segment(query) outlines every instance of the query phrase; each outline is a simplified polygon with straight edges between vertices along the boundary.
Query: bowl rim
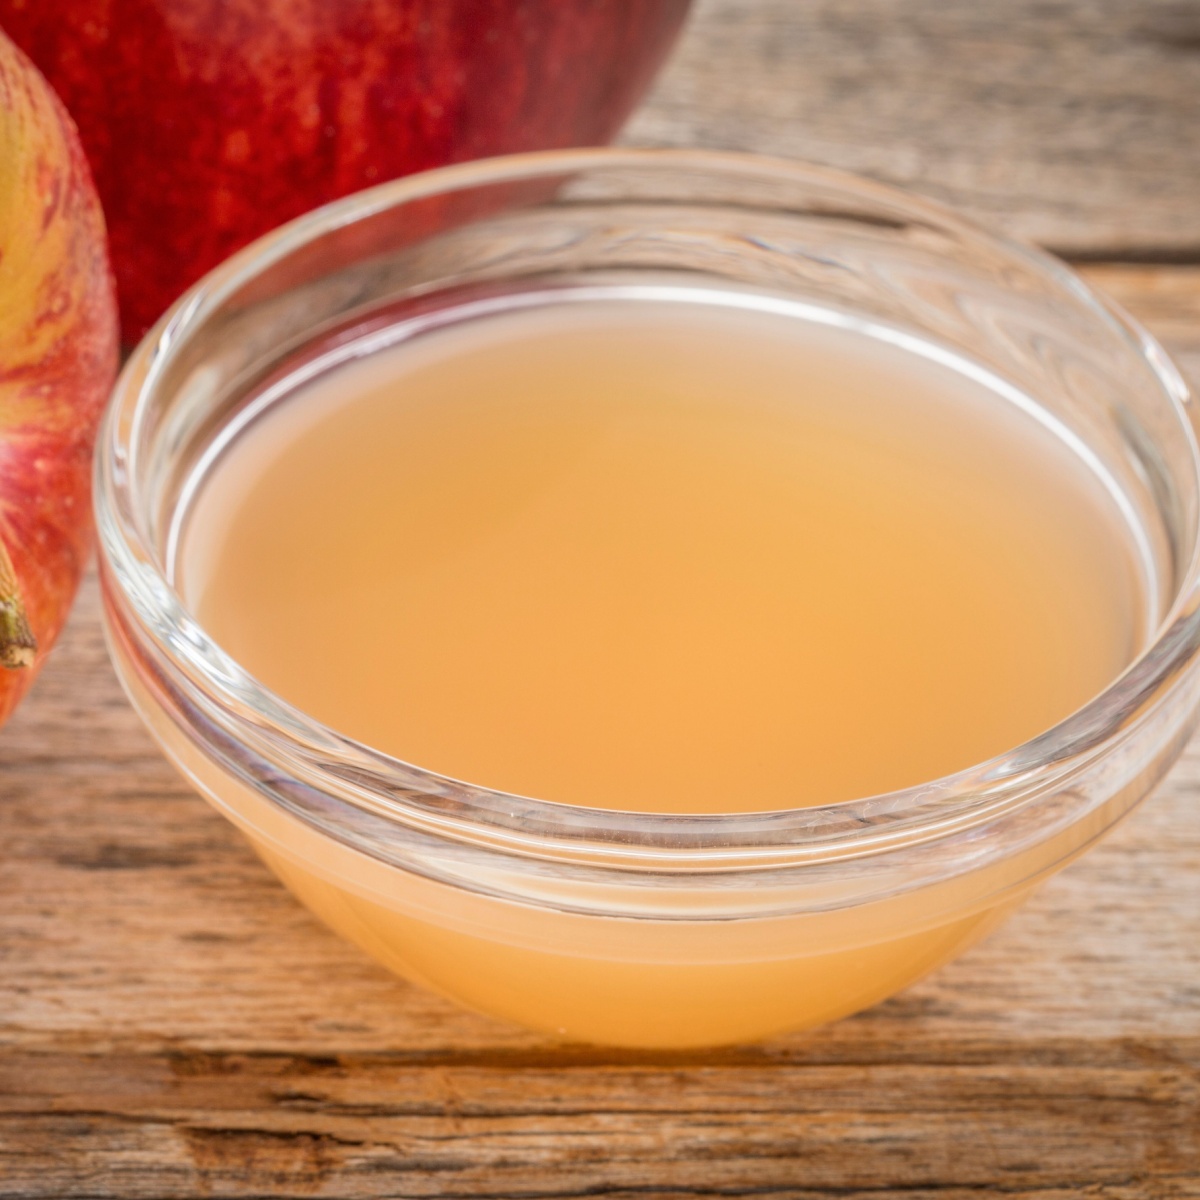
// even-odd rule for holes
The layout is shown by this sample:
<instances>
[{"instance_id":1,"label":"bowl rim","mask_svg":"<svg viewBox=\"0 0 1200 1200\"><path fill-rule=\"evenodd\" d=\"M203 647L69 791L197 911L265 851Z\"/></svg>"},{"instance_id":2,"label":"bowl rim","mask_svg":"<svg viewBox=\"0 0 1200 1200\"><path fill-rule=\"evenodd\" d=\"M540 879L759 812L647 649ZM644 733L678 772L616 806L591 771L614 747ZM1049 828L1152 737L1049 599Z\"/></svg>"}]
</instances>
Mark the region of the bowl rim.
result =
<instances>
[{"instance_id":1,"label":"bowl rim","mask_svg":"<svg viewBox=\"0 0 1200 1200\"><path fill-rule=\"evenodd\" d=\"M1129 735L1173 689L1200 652L1200 533L1195 540L1169 609L1138 656L1106 688L1061 722L1010 751L947 776L897 791L805 808L716 814L656 813L579 806L507 793L454 779L376 751L323 725L262 686L210 640L188 611L162 568L134 503L135 464L130 449L166 365L221 306L256 276L322 236L393 208L448 191L597 169L680 170L789 179L879 203L1004 252L1065 289L1148 367L1167 397L1188 440L1192 473L1200 481L1194 402L1178 371L1151 335L1057 259L935 201L841 170L776 157L711 150L619 148L545 151L478 160L410 175L334 201L285 224L236 253L186 292L132 351L118 379L97 440L94 491L105 592L166 672L214 703L214 711L267 761L315 781L347 821L357 811L442 837L517 850L526 855L606 861L725 865L830 862L936 840L974 827L1038 798Z\"/></svg>"}]
</instances>

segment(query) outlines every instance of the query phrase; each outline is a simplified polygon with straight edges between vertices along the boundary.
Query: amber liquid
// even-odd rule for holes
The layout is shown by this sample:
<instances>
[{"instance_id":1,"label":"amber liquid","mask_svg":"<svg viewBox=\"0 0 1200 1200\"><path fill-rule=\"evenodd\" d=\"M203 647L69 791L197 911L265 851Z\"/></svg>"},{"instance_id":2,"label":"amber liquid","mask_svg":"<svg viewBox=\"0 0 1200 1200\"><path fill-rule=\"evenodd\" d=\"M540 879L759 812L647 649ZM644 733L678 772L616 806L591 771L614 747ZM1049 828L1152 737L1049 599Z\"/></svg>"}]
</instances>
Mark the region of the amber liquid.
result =
<instances>
[{"instance_id":1,"label":"amber liquid","mask_svg":"<svg viewBox=\"0 0 1200 1200\"><path fill-rule=\"evenodd\" d=\"M177 564L182 588L203 625L256 678L300 709L361 742L444 775L541 799L616 809L713 812L775 809L829 803L915 785L990 759L1056 724L1108 684L1135 654L1146 621L1135 556L1115 502L1063 440L1016 404L950 366L851 328L709 303L587 299L468 319L331 370L249 424L209 469L190 511Z\"/></svg>"}]
</instances>

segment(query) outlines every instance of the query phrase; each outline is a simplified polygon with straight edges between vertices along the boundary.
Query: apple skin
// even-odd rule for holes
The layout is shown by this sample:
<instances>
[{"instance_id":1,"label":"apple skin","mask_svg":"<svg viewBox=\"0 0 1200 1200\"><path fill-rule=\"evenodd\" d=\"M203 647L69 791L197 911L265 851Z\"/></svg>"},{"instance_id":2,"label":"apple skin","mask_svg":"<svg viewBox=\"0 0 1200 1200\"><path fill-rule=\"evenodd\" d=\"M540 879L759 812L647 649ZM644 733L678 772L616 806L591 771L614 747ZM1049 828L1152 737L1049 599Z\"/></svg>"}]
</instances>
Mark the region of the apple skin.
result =
<instances>
[{"instance_id":1,"label":"apple skin","mask_svg":"<svg viewBox=\"0 0 1200 1200\"><path fill-rule=\"evenodd\" d=\"M184 289L233 251L286 220L325 202L400 175L456 161L517 151L604 143L612 138L650 82L682 24L689 0L0 0L0 24L45 73L77 121L107 217L126 339L135 340Z\"/></svg>"},{"instance_id":2,"label":"apple skin","mask_svg":"<svg viewBox=\"0 0 1200 1200\"><path fill-rule=\"evenodd\" d=\"M90 477L95 431L115 374L118 349L117 307L100 206L77 135L64 107L28 59L0 33L0 724L9 716L37 673L65 621L91 542Z\"/></svg>"}]
</instances>

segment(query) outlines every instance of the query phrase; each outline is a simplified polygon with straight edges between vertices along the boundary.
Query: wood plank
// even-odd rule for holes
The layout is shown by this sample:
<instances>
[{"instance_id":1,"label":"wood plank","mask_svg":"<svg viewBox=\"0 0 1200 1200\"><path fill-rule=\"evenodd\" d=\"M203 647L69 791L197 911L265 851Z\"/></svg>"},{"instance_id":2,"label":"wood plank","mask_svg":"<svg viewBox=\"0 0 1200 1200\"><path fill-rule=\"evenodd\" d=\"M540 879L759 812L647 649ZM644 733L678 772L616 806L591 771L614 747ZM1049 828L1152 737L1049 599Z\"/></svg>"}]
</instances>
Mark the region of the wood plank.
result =
<instances>
[{"instance_id":1,"label":"wood plank","mask_svg":"<svg viewBox=\"0 0 1200 1200\"><path fill-rule=\"evenodd\" d=\"M64 641L26 704L0 737L0 1198L534 1196L980 1197L1200 1197L1200 776L1200 743L1194 744L1157 794L1103 845L1059 876L985 945L897 998L829 1029L719 1054L643 1055L556 1044L464 1012L388 975L311 921L270 878L233 830L173 776L122 699L103 652L94 579L89 579ZM1087 271L1195 366L1200 366L1200 269L1099 266Z\"/></svg>"},{"instance_id":2,"label":"wood plank","mask_svg":"<svg viewBox=\"0 0 1200 1200\"><path fill-rule=\"evenodd\" d=\"M103 1196L189 1196L220 1185L222 1193L285 1196L429 1195L746 1194L828 1195L832 1192L896 1196L923 1189L942 1195L966 1194L999 1183L1016 1194L1071 1193L1083 1184L1105 1195L1135 1195L1151 1177L1161 1186L1200 1187L1185 1165L1200 1158L1199 1043L1147 1042L1123 1048L1102 1061L1081 1062L1078 1043L1044 1045L1024 1061L987 1066L941 1061L830 1066L795 1055L749 1051L708 1062L617 1062L543 1054L428 1060L275 1056L131 1056L99 1061L81 1056L10 1058L2 1066L21 1101L0 1102L0 1134L19 1147L0 1195L69 1195L89 1186Z\"/></svg>"},{"instance_id":3,"label":"wood plank","mask_svg":"<svg viewBox=\"0 0 1200 1200\"><path fill-rule=\"evenodd\" d=\"M700 0L684 37L656 90L625 133L630 144L701 145L796 157L857 171L953 202L1018 234L1077 256L1200 261L1200 5L1172 0L1008 0L1001 4L913 0Z\"/></svg>"}]
</instances>

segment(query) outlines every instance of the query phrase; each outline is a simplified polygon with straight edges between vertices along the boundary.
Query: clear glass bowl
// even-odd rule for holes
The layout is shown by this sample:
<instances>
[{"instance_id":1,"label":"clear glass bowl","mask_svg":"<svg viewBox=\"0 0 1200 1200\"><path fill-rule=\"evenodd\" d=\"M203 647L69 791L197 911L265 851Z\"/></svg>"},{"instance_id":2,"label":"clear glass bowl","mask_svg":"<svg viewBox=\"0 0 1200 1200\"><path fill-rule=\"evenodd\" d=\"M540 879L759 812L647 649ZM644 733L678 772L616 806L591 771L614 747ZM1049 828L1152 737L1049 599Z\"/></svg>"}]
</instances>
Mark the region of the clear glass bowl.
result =
<instances>
[{"instance_id":1,"label":"clear glass bowl","mask_svg":"<svg viewBox=\"0 0 1200 1200\"><path fill-rule=\"evenodd\" d=\"M321 918L391 968L479 1010L572 1038L663 1048L733 1042L827 1021L877 1002L962 951L1139 802L1177 757L1194 724L1198 698L1198 473L1192 400L1159 346L1059 263L926 201L833 171L780 161L698 152L579 151L496 159L418 175L348 198L290 224L236 255L185 296L129 358L100 437L95 488L108 633L115 666L136 708L171 760L213 805L240 827L272 870ZM199 471L230 426L335 362L365 353L466 303L589 281L724 287L818 306L963 359L1060 427L1117 492L1141 544L1152 629L1138 658L1112 685L1056 728L990 762L916 788L825 807L720 816L658 815L573 807L473 787L382 755L321 725L264 689L220 649L190 615L173 584L174 536Z\"/></svg>"}]
</instances>

